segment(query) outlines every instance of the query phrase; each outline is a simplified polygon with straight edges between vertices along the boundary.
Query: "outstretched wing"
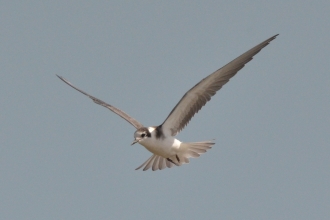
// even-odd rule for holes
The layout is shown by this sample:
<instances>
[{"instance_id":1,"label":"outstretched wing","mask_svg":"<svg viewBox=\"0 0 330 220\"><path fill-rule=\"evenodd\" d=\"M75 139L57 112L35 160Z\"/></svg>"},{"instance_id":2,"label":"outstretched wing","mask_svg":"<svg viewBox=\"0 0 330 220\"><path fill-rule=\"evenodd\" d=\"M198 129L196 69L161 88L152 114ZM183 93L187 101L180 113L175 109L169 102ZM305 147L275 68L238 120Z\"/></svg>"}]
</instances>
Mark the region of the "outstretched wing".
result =
<instances>
[{"instance_id":1,"label":"outstretched wing","mask_svg":"<svg viewBox=\"0 0 330 220\"><path fill-rule=\"evenodd\" d=\"M106 103L103 101L90 95L83 91L73 85L68 81L62 77L57 75L60 79L73 88L85 95L92 99L95 103L105 107L107 108L121 117L131 124L137 129L141 127L143 127L143 125L135 119L131 117L127 114L121 110L111 105Z\"/></svg>"},{"instance_id":2,"label":"outstretched wing","mask_svg":"<svg viewBox=\"0 0 330 220\"><path fill-rule=\"evenodd\" d=\"M243 68L245 64L252 60L254 55L255 55L263 48L268 45L271 41L275 39L277 34L254 47L218 70L208 76L202 80L192 88L183 96L179 102L174 108L166 119L161 126L164 133L174 136L178 133L188 124L191 119L211 98L217 91L221 89L223 85L227 83L239 70Z\"/></svg>"}]
</instances>

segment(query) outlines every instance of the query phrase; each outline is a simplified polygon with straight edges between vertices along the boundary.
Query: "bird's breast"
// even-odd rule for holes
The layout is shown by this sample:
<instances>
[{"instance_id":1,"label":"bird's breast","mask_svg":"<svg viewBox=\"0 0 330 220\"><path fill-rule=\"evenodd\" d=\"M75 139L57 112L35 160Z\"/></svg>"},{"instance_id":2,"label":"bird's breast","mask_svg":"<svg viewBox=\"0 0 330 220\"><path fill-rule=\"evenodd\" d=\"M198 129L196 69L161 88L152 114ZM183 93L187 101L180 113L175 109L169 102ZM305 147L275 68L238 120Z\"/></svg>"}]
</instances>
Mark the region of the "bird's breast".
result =
<instances>
[{"instance_id":1,"label":"bird's breast","mask_svg":"<svg viewBox=\"0 0 330 220\"><path fill-rule=\"evenodd\" d=\"M152 138L148 138L140 142L140 144L144 146L144 147L152 153L156 154L163 157L167 158L171 156L175 155L179 148L181 143L180 141L172 137L162 138L164 139L159 139L155 138L155 136L150 137Z\"/></svg>"}]
</instances>

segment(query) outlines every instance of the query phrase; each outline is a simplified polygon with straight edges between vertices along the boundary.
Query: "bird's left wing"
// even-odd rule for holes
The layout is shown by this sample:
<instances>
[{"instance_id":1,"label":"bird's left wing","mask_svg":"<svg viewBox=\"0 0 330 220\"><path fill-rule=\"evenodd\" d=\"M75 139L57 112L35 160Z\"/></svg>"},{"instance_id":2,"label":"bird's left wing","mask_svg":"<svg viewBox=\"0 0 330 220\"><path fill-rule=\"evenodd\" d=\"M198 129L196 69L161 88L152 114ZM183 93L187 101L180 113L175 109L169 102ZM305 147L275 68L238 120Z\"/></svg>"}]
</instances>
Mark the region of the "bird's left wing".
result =
<instances>
[{"instance_id":1,"label":"bird's left wing","mask_svg":"<svg viewBox=\"0 0 330 220\"><path fill-rule=\"evenodd\" d=\"M131 124L137 129L141 127L143 127L143 125L135 119L130 116L121 110L109 104L108 104L101 100L92 96L81 90L73 85L68 81L62 77L57 75L60 79L73 88L78 91L92 99L95 103L105 107L107 108L118 115L119 116L124 119Z\"/></svg>"},{"instance_id":2,"label":"bird's left wing","mask_svg":"<svg viewBox=\"0 0 330 220\"><path fill-rule=\"evenodd\" d=\"M275 39L277 34L254 47L240 56L235 59L223 67L213 73L202 80L192 88L183 96L179 102L174 108L166 119L161 126L164 133L174 136L182 130L188 123L191 119L211 98L217 91L221 89L223 85L227 83L239 70L243 68L245 64L252 60L254 55L255 55L263 48L268 45L271 41Z\"/></svg>"}]
</instances>

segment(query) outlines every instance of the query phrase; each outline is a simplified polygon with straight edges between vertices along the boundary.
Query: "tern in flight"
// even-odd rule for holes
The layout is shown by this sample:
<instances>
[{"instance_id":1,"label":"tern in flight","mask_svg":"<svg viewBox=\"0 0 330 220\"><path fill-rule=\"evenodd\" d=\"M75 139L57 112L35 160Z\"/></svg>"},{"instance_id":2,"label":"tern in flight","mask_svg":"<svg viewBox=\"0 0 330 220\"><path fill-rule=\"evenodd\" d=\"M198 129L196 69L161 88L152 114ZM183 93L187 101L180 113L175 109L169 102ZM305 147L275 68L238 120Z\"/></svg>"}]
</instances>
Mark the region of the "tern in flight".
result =
<instances>
[{"instance_id":1,"label":"tern in flight","mask_svg":"<svg viewBox=\"0 0 330 220\"><path fill-rule=\"evenodd\" d=\"M173 109L163 123L158 126L145 127L139 122L121 110L101 100L90 95L76 87L62 77L57 75L60 79L73 88L92 99L95 103L107 108L124 119L136 128L132 145L136 143L140 144L153 154L151 157L136 169L137 170L143 167L144 172L150 168L154 171L163 169L167 167L180 166L189 162L189 158L194 158L198 157L203 153L210 149L215 144L213 141L191 142L182 142L174 137L188 124L191 119L211 98L225 84L247 63L252 60L255 55L277 37L277 34L259 44L238 57L213 73L204 78L187 92Z\"/></svg>"}]
</instances>

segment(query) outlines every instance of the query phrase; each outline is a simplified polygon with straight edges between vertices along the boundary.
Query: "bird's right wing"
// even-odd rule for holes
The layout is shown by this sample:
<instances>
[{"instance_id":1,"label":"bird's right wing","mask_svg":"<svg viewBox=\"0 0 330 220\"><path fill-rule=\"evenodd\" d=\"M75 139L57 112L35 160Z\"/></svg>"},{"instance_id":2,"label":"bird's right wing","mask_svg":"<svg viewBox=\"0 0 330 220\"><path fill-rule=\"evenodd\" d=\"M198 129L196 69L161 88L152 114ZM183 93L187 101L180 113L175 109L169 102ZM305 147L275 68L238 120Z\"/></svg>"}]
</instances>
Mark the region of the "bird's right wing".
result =
<instances>
[{"instance_id":1,"label":"bird's right wing","mask_svg":"<svg viewBox=\"0 0 330 220\"><path fill-rule=\"evenodd\" d=\"M92 99L95 103L105 107L107 108L121 117L131 124L137 129L141 127L143 127L143 125L135 119L130 116L121 110L109 104L108 104L101 100L92 96L81 90L73 85L68 81L62 77L57 75L60 79L73 88L78 91Z\"/></svg>"}]
</instances>

